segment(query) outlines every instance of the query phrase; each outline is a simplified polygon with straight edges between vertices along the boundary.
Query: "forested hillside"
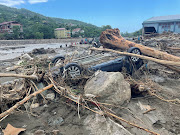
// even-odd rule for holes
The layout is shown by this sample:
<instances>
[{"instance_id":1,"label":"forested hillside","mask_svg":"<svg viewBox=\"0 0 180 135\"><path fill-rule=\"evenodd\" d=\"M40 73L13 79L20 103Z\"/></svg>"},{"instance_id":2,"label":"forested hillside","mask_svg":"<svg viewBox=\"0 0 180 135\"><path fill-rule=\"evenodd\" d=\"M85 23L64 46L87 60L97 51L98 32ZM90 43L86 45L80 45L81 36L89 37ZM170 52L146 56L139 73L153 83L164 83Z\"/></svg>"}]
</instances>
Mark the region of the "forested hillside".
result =
<instances>
[{"instance_id":1,"label":"forested hillside","mask_svg":"<svg viewBox=\"0 0 180 135\"><path fill-rule=\"evenodd\" d=\"M85 31L83 35L81 36L88 37L95 37L99 36L102 31L108 28L112 28L109 25L101 27L98 27L94 25L79 21L75 20L58 18L48 17L42 15L28 10L26 9L19 9L0 5L0 23L8 21L16 21L23 25L24 32L22 33L24 38L27 39L47 39L54 38L54 29L57 28L61 28L61 27L65 28L69 30L72 30L76 28L81 28ZM15 37L12 37L6 33L0 35L0 38L14 38L15 40Z\"/></svg>"}]
</instances>

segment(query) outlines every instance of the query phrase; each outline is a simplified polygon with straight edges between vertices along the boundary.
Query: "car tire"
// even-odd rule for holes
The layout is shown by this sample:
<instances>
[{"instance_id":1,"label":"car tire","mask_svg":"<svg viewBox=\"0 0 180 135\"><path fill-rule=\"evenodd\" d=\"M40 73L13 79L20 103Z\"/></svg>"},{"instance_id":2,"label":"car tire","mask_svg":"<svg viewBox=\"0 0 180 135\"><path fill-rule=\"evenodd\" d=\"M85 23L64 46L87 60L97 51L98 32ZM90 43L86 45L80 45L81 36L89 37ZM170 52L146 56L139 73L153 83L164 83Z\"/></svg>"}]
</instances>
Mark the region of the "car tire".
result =
<instances>
[{"instance_id":1,"label":"car tire","mask_svg":"<svg viewBox=\"0 0 180 135\"><path fill-rule=\"evenodd\" d=\"M127 52L136 54L141 55L142 54L139 48L136 47L132 47L127 50L129 51ZM140 62L142 60L140 58L132 56L129 56L129 60L134 63L135 63L135 64Z\"/></svg>"},{"instance_id":2,"label":"car tire","mask_svg":"<svg viewBox=\"0 0 180 135\"><path fill-rule=\"evenodd\" d=\"M67 64L64 68L65 72L65 76L67 77L74 78L72 79L76 78L80 76L82 72L82 68L76 63L71 63Z\"/></svg>"},{"instance_id":3,"label":"car tire","mask_svg":"<svg viewBox=\"0 0 180 135\"><path fill-rule=\"evenodd\" d=\"M59 64L63 64L65 59L65 57L61 56L58 56L54 57L51 61L53 64L53 66L57 66Z\"/></svg>"}]
</instances>

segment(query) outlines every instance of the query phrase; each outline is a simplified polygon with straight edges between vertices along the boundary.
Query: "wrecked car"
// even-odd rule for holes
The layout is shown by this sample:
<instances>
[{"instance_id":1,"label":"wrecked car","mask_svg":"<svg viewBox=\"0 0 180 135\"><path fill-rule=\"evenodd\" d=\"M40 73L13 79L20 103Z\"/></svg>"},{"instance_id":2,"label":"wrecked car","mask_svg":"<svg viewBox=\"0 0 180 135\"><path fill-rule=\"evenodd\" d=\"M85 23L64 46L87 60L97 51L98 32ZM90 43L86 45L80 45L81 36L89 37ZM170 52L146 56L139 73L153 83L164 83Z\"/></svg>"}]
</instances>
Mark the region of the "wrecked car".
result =
<instances>
[{"instance_id":1,"label":"wrecked car","mask_svg":"<svg viewBox=\"0 0 180 135\"><path fill-rule=\"evenodd\" d=\"M124 69L126 69L126 72L130 74L131 74L136 70L140 68L143 64L143 62L140 58L132 56L122 56L113 60L108 61L98 64L94 65L90 65L87 70L91 71L95 71L99 70L109 72L120 72ZM72 78L75 78L81 75L83 70L82 64L83 65L87 63L88 63L89 59L94 59L91 61L96 61L100 60L100 59L105 56L98 55L94 55L96 56L87 56L83 58L73 60L71 63L66 64L66 65L59 68L59 73L63 74L64 73ZM63 65L62 63L64 62L65 58L65 57L59 55L54 57L51 62L55 65L59 64ZM131 47L128 51L130 53L138 54L141 55L141 53L140 49L135 47Z\"/></svg>"}]
</instances>

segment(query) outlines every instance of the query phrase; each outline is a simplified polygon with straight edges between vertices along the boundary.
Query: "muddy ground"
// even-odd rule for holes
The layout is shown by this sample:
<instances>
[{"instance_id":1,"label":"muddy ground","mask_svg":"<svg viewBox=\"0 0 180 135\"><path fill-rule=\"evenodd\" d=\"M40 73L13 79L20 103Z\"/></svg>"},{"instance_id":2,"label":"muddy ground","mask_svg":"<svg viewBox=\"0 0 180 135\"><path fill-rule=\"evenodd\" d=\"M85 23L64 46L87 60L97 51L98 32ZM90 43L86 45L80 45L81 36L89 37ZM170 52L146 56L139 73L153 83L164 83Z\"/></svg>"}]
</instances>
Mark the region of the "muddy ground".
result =
<instances>
[{"instance_id":1,"label":"muddy ground","mask_svg":"<svg viewBox=\"0 0 180 135\"><path fill-rule=\"evenodd\" d=\"M77 105L71 102L66 99L61 97L57 94L55 99L47 103L43 103L40 107L33 109L33 113L39 116L36 117L30 114L23 106L11 115L10 115L0 123L1 128L4 129L7 125L9 123L14 126L20 128L26 128L26 132L21 134L27 135L32 134L38 130L44 130L46 134L52 134L52 130L59 130L60 134L65 135L88 135L92 132L88 130L87 125L84 124L86 119L89 115L95 115L91 112L83 108L80 108L80 114L81 118L78 117L77 109ZM133 94L130 103L122 106L111 107L109 108L119 116L125 119L138 125L156 132L162 135L176 135L180 134L180 103L173 103L162 100L154 96L151 96L147 94ZM161 98L169 100L174 99L180 99L180 75L177 73L161 65L157 64L153 62L144 62L146 63L133 77L137 79L145 82L152 81L152 85L156 85L156 89L157 93ZM54 50L55 52L48 53L44 54L34 54L35 57L53 57L59 54L64 55L68 54L71 55L75 52L78 52L78 56L79 55L87 54L89 49L90 45L78 45L75 47L68 47L72 44L69 42L63 42L65 43L42 44L31 45L30 50L28 47L29 45L24 46L25 51L22 51L21 47L17 45L13 46L15 48L7 48L7 46L1 46L0 50L0 54L2 59L0 59L0 72L8 72L5 68L15 65L19 60L19 56L25 52L29 52L36 48L44 48L50 50ZM153 39L145 39L140 43L165 51L168 49L160 48L159 42L161 41L161 37L151 38ZM118 123L122 125L129 131L134 135L150 135L146 132L131 126L123 122L113 119ZM174 47L179 47L180 40L178 38L174 39L174 43L173 43L171 38L166 38L166 42L162 41L167 46L173 46L168 44L173 44L176 43ZM15 78L0 78L0 84L11 80ZM155 109L147 114L143 114L147 109L148 107ZM168 50L171 53L175 55L180 56L180 52L171 52ZM10 56L11 53L14 56ZM62 45L62 48L59 46ZM66 48L66 44L68 45Z\"/></svg>"}]
</instances>

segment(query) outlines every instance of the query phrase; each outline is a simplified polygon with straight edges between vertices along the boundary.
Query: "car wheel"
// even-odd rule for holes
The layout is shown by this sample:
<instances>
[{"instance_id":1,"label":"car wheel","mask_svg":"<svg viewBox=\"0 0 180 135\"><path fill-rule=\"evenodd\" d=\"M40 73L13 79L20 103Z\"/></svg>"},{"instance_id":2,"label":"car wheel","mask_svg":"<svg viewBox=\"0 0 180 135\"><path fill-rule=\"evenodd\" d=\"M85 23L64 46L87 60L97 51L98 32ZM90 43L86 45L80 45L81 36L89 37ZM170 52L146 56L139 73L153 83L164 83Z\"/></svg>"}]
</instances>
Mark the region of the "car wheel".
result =
<instances>
[{"instance_id":1,"label":"car wheel","mask_svg":"<svg viewBox=\"0 0 180 135\"><path fill-rule=\"evenodd\" d=\"M68 64L64 67L65 71L65 75L71 78L76 78L80 76L81 74L82 69L81 68L78 64L74 63L70 63Z\"/></svg>"},{"instance_id":2,"label":"car wheel","mask_svg":"<svg viewBox=\"0 0 180 135\"><path fill-rule=\"evenodd\" d=\"M139 48L135 47L131 47L128 51L129 53L133 53L136 54L141 55L141 52ZM134 63L138 63L141 59L137 57L133 56L130 56L129 59Z\"/></svg>"},{"instance_id":3,"label":"car wheel","mask_svg":"<svg viewBox=\"0 0 180 135\"><path fill-rule=\"evenodd\" d=\"M51 62L53 63L53 66L59 66L64 64L65 57L61 56L57 56L53 58Z\"/></svg>"}]
</instances>

